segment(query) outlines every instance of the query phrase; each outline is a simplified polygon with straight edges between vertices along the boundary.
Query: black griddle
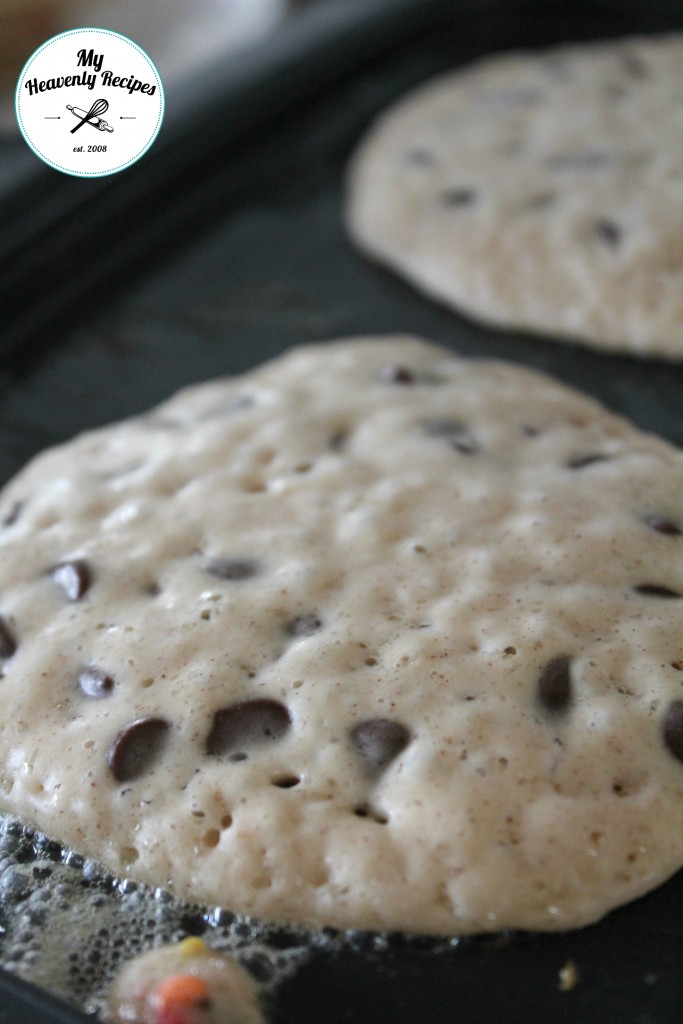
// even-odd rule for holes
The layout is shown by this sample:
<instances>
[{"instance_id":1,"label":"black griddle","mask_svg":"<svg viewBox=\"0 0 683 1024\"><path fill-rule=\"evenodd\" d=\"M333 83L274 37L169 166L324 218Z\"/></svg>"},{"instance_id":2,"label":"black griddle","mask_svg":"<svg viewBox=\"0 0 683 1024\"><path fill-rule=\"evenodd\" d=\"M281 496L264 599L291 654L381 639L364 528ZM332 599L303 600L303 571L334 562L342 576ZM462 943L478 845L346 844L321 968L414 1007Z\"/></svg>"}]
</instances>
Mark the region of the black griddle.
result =
<instances>
[{"instance_id":1,"label":"black griddle","mask_svg":"<svg viewBox=\"0 0 683 1024\"><path fill-rule=\"evenodd\" d=\"M683 28L683 3L659 1L525 3L521 0L330 0L301 14L264 45L218 66L168 96L166 122L154 147L135 167L111 178L92 181L69 178L46 168L0 199L0 478L7 479L34 453L77 432L145 409L179 386L213 376L240 372L300 342L361 333L412 331L470 356L504 357L552 373L677 445L683 444L683 366L601 354L527 335L482 327L423 298L394 276L359 257L347 242L342 225L343 171L358 138L376 114L409 88L434 74L496 50ZM269 1018L275 1024L678 1024L683 1010L683 872L653 893L583 930L557 935L513 934L444 942L423 938L354 935L334 947L314 945L308 962L280 987ZM0 973L0 1024L80 1024L84 1017L27 985ZM572 991L560 991L558 971L571 959L580 977Z\"/></svg>"}]
</instances>

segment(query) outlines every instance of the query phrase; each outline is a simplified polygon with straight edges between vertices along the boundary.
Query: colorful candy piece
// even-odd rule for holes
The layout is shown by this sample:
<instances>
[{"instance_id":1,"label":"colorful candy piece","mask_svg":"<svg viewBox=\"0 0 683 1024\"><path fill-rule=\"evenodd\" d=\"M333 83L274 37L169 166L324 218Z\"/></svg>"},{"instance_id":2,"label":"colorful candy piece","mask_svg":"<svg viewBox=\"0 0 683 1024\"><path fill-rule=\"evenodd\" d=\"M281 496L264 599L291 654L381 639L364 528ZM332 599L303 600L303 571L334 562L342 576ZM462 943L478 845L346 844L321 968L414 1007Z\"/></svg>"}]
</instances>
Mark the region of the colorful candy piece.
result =
<instances>
[{"instance_id":1,"label":"colorful candy piece","mask_svg":"<svg viewBox=\"0 0 683 1024\"><path fill-rule=\"evenodd\" d=\"M181 942L148 950L125 965L111 987L108 997L105 1019L112 1024L265 1024L256 984L246 970L230 956L217 952L197 937L189 937Z\"/></svg>"},{"instance_id":2,"label":"colorful candy piece","mask_svg":"<svg viewBox=\"0 0 683 1024\"><path fill-rule=\"evenodd\" d=\"M170 977L161 982L152 995L152 1003L154 1007L156 1016L156 1024L191 1024L186 1010L210 1008L209 987L206 981L194 974L179 974Z\"/></svg>"}]
</instances>

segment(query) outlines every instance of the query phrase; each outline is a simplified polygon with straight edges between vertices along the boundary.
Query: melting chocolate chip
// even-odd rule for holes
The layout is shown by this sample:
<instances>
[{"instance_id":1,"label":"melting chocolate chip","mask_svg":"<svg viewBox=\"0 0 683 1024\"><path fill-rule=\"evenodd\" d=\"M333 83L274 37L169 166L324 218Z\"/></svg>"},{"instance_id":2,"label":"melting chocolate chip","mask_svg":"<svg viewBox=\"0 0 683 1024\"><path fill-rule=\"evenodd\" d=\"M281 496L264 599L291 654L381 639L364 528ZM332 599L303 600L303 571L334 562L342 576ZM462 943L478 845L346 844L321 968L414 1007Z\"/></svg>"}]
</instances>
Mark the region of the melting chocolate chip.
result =
<instances>
[{"instance_id":1,"label":"melting chocolate chip","mask_svg":"<svg viewBox=\"0 0 683 1024\"><path fill-rule=\"evenodd\" d=\"M13 656L17 648L17 643L4 618L0 616L0 659L6 660Z\"/></svg>"},{"instance_id":2,"label":"melting chocolate chip","mask_svg":"<svg viewBox=\"0 0 683 1024\"><path fill-rule=\"evenodd\" d=\"M98 699L110 695L116 685L112 676L97 668L93 667L86 667L79 673L78 680L78 684L83 694L89 698Z\"/></svg>"},{"instance_id":3,"label":"melting chocolate chip","mask_svg":"<svg viewBox=\"0 0 683 1024\"><path fill-rule=\"evenodd\" d=\"M120 782L126 782L134 780L146 773L160 756L167 741L170 724L164 719L157 717L147 717L132 722L119 732L108 752L107 763L115 779Z\"/></svg>"},{"instance_id":4,"label":"melting chocolate chip","mask_svg":"<svg viewBox=\"0 0 683 1024\"><path fill-rule=\"evenodd\" d=\"M652 529L659 533L671 536L679 536L683 535L683 529L679 523L670 519L656 515L645 517L645 523Z\"/></svg>"},{"instance_id":5,"label":"melting chocolate chip","mask_svg":"<svg viewBox=\"0 0 683 1024\"><path fill-rule=\"evenodd\" d=\"M574 470L581 469L594 464L611 460L611 456L606 454L596 453L575 456L569 459L566 464L568 468Z\"/></svg>"},{"instance_id":6,"label":"melting chocolate chip","mask_svg":"<svg viewBox=\"0 0 683 1024\"><path fill-rule=\"evenodd\" d=\"M266 698L257 698L236 703L215 713L213 724L206 743L207 754L215 756L244 754L244 749L281 740L291 726L291 719L288 709L278 701Z\"/></svg>"},{"instance_id":7,"label":"melting chocolate chip","mask_svg":"<svg viewBox=\"0 0 683 1024\"><path fill-rule=\"evenodd\" d=\"M219 557L207 560L203 564L204 571L213 576L223 580L238 581L252 577L259 573L259 566L257 562L251 559Z\"/></svg>"},{"instance_id":8,"label":"melting chocolate chip","mask_svg":"<svg viewBox=\"0 0 683 1024\"><path fill-rule=\"evenodd\" d=\"M52 578L62 591L69 601L74 602L81 600L89 589L92 583L92 571L88 562L83 559L76 559L59 563L50 570Z\"/></svg>"},{"instance_id":9,"label":"melting chocolate chip","mask_svg":"<svg viewBox=\"0 0 683 1024\"><path fill-rule=\"evenodd\" d=\"M605 219L601 219L594 222L594 231L597 237L612 248L616 248L622 240L622 229L612 221Z\"/></svg>"},{"instance_id":10,"label":"melting chocolate chip","mask_svg":"<svg viewBox=\"0 0 683 1024\"><path fill-rule=\"evenodd\" d=\"M17 501L6 512L1 521L2 526L6 528L14 524L18 519L24 507L24 502Z\"/></svg>"},{"instance_id":11,"label":"melting chocolate chip","mask_svg":"<svg viewBox=\"0 0 683 1024\"><path fill-rule=\"evenodd\" d=\"M416 376L410 369L404 366L393 364L388 364L380 368L379 374L380 380L386 383L405 385L413 385L416 381Z\"/></svg>"},{"instance_id":12,"label":"melting chocolate chip","mask_svg":"<svg viewBox=\"0 0 683 1024\"><path fill-rule=\"evenodd\" d=\"M407 728L400 723L392 720L378 718L363 721L354 726L350 733L352 743L363 764L366 774L372 778L378 777L387 767L409 744L411 737Z\"/></svg>"},{"instance_id":13,"label":"melting chocolate chip","mask_svg":"<svg viewBox=\"0 0 683 1024\"><path fill-rule=\"evenodd\" d=\"M453 188L442 193L441 198L442 204L451 207L464 207L473 205L477 198L477 194L475 190L471 188Z\"/></svg>"},{"instance_id":14,"label":"melting chocolate chip","mask_svg":"<svg viewBox=\"0 0 683 1024\"><path fill-rule=\"evenodd\" d=\"M444 439L455 449L465 454L476 454L479 450L479 446L464 423L455 419L438 418L428 420L423 423L424 432L428 437Z\"/></svg>"},{"instance_id":15,"label":"melting chocolate chip","mask_svg":"<svg viewBox=\"0 0 683 1024\"><path fill-rule=\"evenodd\" d=\"M570 705L572 695L571 678L571 662L569 656L562 655L554 658L546 664L538 680L538 687L537 692L540 703L547 710L553 712L564 711Z\"/></svg>"},{"instance_id":16,"label":"melting chocolate chip","mask_svg":"<svg viewBox=\"0 0 683 1024\"><path fill-rule=\"evenodd\" d=\"M683 763L683 700L678 700L672 702L669 706L665 715L663 723L663 737L665 745L675 758Z\"/></svg>"},{"instance_id":17,"label":"melting chocolate chip","mask_svg":"<svg viewBox=\"0 0 683 1024\"><path fill-rule=\"evenodd\" d=\"M681 597L681 594L665 586L651 583L643 583L633 588L636 593L646 596L668 599L676 599Z\"/></svg>"},{"instance_id":18,"label":"melting chocolate chip","mask_svg":"<svg viewBox=\"0 0 683 1024\"><path fill-rule=\"evenodd\" d=\"M296 618L288 624L287 631L291 637L300 638L311 636L322 628L322 622L318 616L314 614L308 614Z\"/></svg>"}]
</instances>

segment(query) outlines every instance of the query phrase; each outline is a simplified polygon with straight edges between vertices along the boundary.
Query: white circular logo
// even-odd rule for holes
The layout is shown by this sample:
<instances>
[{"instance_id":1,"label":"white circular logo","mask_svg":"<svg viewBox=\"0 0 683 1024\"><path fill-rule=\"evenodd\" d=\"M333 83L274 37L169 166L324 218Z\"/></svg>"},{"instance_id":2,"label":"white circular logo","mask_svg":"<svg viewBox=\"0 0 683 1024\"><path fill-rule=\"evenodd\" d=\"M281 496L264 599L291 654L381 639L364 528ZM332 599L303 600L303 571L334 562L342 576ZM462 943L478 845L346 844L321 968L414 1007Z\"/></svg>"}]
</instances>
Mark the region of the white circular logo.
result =
<instances>
[{"instance_id":1,"label":"white circular logo","mask_svg":"<svg viewBox=\"0 0 683 1024\"><path fill-rule=\"evenodd\" d=\"M16 93L16 114L23 137L39 158L54 168L67 174L84 177L105 176L123 170L139 159L153 143L160 129L164 112L164 93L159 73L150 58L136 43L113 31L94 28L81 28L62 33L48 40L30 57L19 78Z\"/></svg>"}]
</instances>

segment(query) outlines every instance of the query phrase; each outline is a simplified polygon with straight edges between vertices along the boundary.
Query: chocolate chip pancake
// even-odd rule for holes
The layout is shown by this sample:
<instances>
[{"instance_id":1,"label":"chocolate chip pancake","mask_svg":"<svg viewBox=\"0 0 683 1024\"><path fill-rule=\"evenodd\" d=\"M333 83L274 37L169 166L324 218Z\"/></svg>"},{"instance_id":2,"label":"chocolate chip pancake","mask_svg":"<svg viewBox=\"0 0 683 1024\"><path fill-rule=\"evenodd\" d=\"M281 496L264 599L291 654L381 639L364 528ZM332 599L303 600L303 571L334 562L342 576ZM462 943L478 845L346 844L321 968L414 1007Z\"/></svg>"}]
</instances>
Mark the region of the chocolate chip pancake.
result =
<instances>
[{"instance_id":1,"label":"chocolate chip pancake","mask_svg":"<svg viewBox=\"0 0 683 1024\"><path fill-rule=\"evenodd\" d=\"M488 323L533 331L642 356L683 357L683 125L683 35L636 38L493 56L427 83L380 117L354 159L350 176L348 222L352 235L363 250L394 268L429 294Z\"/></svg>"},{"instance_id":2,"label":"chocolate chip pancake","mask_svg":"<svg viewBox=\"0 0 683 1024\"><path fill-rule=\"evenodd\" d=\"M240 912L297 924L452 934L515 928L554 930L583 925L659 884L683 864L683 458L679 452L546 376L508 364L463 360L414 338L347 340L302 348L243 376L189 388L146 415L86 434L36 458L0 496L0 595L3 716L0 725L0 806L124 875Z\"/></svg>"}]
</instances>

